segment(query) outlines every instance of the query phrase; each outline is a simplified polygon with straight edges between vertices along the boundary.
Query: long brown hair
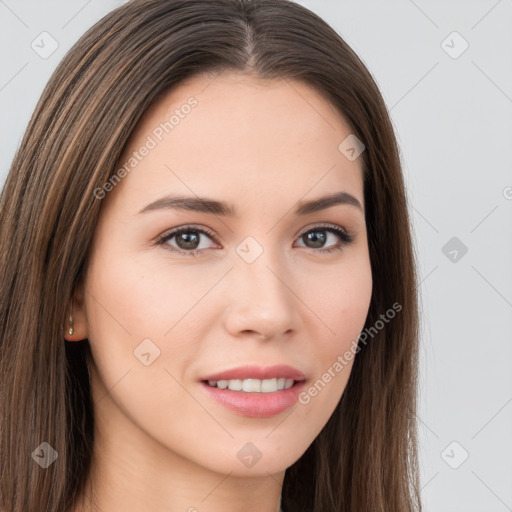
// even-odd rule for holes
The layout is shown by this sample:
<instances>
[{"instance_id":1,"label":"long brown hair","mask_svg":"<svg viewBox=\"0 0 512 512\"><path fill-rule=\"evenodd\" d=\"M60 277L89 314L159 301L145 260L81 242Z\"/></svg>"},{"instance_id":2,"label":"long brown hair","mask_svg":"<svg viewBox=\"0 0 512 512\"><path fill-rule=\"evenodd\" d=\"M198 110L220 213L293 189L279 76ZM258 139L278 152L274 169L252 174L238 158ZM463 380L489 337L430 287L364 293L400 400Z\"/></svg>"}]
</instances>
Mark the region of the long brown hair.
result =
<instances>
[{"instance_id":1,"label":"long brown hair","mask_svg":"<svg viewBox=\"0 0 512 512\"><path fill-rule=\"evenodd\" d=\"M88 343L64 343L63 332L74 290L82 279L101 204L93 192L110 179L131 133L150 105L179 82L198 73L242 71L264 78L303 80L312 86L337 108L366 148L362 154L367 231L374 288L365 328L373 328L372 338L360 345L346 389L329 421L301 458L286 471L281 504L284 512L408 512L421 509L417 458L416 405L418 334L417 276L405 190L397 145L390 118L376 83L360 59L328 24L304 7L287 0L133 0L111 12L89 29L63 58L43 92L14 159L0 198L0 382L0 505L4 512L66 512L83 488L92 459L94 416L86 363L91 356ZM45 469L34 462L32 452L45 441L59 454L57 460ZM378 320L395 303L401 311L389 322Z\"/></svg>"}]
</instances>

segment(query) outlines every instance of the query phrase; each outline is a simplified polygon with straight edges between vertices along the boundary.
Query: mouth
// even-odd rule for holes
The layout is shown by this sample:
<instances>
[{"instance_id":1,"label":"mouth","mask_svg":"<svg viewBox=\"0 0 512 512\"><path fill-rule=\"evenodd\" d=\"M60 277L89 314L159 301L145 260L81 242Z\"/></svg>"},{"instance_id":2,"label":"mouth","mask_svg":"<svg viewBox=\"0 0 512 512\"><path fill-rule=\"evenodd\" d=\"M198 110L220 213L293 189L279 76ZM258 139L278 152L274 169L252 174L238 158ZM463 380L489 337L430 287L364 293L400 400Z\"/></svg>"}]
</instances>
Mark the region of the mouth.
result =
<instances>
[{"instance_id":1,"label":"mouth","mask_svg":"<svg viewBox=\"0 0 512 512\"><path fill-rule=\"evenodd\" d=\"M287 365L277 365L265 367L248 365L203 377L199 381L207 396L239 415L256 418L268 418L281 413L296 404L299 395L306 385L305 375L297 369Z\"/></svg>"},{"instance_id":2,"label":"mouth","mask_svg":"<svg viewBox=\"0 0 512 512\"><path fill-rule=\"evenodd\" d=\"M228 389L232 391L238 391L248 393L271 393L288 389L297 384L297 381L283 377L267 379L237 379L203 380L202 382L211 387L224 390Z\"/></svg>"},{"instance_id":3,"label":"mouth","mask_svg":"<svg viewBox=\"0 0 512 512\"><path fill-rule=\"evenodd\" d=\"M202 382L213 388L250 393L271 393L288 389L300 382L305 381L305 376L303 372L291 366L282 364L277 364L269 366L246 365L202 377L201 382Z\"/></svg>"}]
</instances>

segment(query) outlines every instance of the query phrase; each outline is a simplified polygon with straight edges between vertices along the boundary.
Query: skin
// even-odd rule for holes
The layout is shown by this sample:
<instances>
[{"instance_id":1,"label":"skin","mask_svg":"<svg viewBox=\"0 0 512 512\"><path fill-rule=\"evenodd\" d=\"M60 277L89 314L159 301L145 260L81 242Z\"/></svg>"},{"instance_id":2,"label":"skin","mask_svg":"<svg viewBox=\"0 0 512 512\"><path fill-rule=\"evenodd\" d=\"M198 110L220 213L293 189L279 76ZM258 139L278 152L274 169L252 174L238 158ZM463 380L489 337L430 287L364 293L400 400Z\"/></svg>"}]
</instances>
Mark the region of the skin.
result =
<instances>
[{"instance_id":1,"label":"skin","mask_svg":"<svg viewBox=\"0 0 512 512\"><path fill-rule=\"evenodd\" d=\"M84 280L74 296L73 315L75 331L67 340L89 339L94 359L90 372L96 420L94 458L85 501L92 487L96 503L101 511L277 512L285 471L305 452L331 416L344 391L354 361L350 361L307 405L299 404L271 418L251 418L235 413L207 396L198 380L206 375L250 363L265 365L284 363L302 370L310 386L348 349L364 327L371 297L372 281L364 213L352 205L342 204L300 217L293 214L297 203L342 191L352 194L364 205L361 157L351 162L338 150L339 143L352 132L344 119L316 90L299 81L265 80L249 75L229 73L215 77L195 76L168 93L145 113L121 159L123 164L162 121L194 95L199 103L104 199ZM205 213L164 209L138 213L144 206L169 193L204 196L231 203L239 215L233 218ZM213 231L215 238L200 234L200 256L186 256L186 240L178 236L159 246L153 242L172 228L191 225ZM327 240L316 244L301 236L318 223L340 226L355 236L353 242L328 254L319 250L341 244L336 235L320 230ZM134 350L147 337L160 349L160 355L147 367L134 356ZM249 265L235 250L250 235L264 251ZM244 465L236 454L248 441L254 444L263 456L252 468ZM75 510L89 510L84 504Z\"/></svg>"}]
</instances>

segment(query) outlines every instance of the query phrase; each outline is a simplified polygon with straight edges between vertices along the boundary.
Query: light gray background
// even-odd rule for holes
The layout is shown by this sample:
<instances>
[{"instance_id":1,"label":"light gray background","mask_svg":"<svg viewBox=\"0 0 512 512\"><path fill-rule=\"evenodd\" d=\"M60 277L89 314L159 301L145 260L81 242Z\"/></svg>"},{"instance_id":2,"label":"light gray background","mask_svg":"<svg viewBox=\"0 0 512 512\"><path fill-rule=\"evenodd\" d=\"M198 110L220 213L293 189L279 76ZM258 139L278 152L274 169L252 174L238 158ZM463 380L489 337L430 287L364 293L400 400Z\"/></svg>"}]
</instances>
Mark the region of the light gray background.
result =
<instances>
[{"instance_id":1,"label":"light gray background","mask_svg":"<svg viewBox=\"0 0 512 512\"><path fill-rule=\"evenodd\" d=\"M331 24L364 61L378 83L389 108L401 148L405 176L413 217L415 242L419 260L422 325L421 380L419 416L422 493L426 512L493 512L512 511L512 206L512 44L512 1L369 1L301 0L301 4L313 10ZM54 1L0 0L0 147L1 151L0 174L2 185L31 114L48 78L61 58L83 32L122 0ZM58 50L43 60L30 45L45 30L58 42ZM462 244L468 248L462 255Z\"/></svg>"}]
</instances>

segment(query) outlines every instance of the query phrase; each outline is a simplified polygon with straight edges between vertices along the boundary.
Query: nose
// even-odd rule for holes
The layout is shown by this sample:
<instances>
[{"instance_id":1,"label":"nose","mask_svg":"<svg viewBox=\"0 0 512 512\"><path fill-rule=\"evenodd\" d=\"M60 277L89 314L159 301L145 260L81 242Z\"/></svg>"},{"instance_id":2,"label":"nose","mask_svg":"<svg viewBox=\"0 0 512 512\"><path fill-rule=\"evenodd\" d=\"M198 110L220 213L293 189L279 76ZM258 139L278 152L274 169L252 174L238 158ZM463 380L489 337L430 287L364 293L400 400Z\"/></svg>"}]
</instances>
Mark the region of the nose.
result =
<instances>
[{"instance_id":1,"label":"nose","mask_svg":"<svg viewBox=\"0 0 512 512\"><path fill-rule=\"evenodd\" d=\"M300 318L297 309L300 301L294 293L294 285L291 273L276 263L274 259L267 257L265 251L256 261L249 263L242 260L235 262L235 266L230 273L229 292L229 299L225 319L225 328L234 337L246 337L251 336L267 340L281 338L297 329Z\"/></svg>"}]
</instances>

